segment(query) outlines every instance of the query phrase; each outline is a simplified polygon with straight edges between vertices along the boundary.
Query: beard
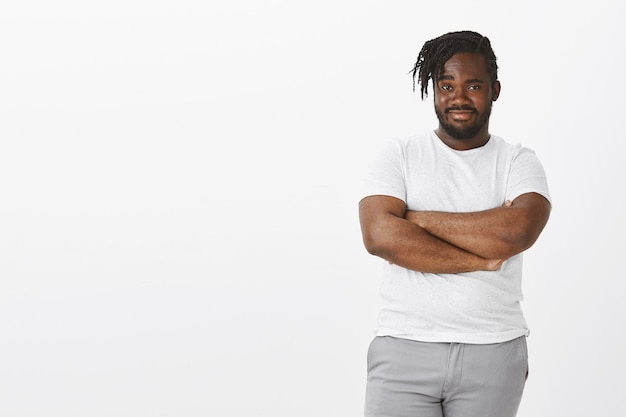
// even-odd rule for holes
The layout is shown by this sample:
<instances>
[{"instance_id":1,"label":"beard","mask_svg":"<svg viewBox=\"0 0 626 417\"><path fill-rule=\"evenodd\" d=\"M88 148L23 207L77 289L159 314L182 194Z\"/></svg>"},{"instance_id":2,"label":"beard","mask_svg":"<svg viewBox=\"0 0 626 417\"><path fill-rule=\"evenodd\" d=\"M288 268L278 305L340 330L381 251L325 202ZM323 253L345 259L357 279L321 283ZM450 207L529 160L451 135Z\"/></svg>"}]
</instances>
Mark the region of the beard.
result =
<instances>
[{"instance_id":1,"label":"beard","mask_svg":"<svg viewBox=\"0 0 626 417\"><path fill-rule=\"evenodd\" d=\"M440 124L440 127L451 137L457 140L466 140L475 137L488 122L491 114L492 107L491 103L484 113L480 114L476 109L466 106L446 108L442 113L435 105L435 112ZM447 113L451 110L470 110L479 115L476 122L471 125L460 127L455 127L446 121Z\"/></svg>"}]
</instances>

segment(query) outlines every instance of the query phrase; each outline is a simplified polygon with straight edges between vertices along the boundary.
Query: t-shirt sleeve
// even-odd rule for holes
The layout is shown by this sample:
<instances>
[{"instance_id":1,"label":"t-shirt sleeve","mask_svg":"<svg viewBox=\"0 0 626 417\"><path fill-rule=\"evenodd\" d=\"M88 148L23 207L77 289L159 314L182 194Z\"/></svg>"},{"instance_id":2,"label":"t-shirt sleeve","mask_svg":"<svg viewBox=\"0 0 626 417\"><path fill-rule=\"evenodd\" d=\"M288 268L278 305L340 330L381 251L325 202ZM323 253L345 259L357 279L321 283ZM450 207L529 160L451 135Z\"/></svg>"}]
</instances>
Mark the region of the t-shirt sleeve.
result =
<instances>
[{"instance_id":1,"label":"t-shirt sleeve","mask_svg":"<svg viewBox=\"0 0 626 417\"><path fill-rule=\"evenodd\" d=\"M552 204L551 198L549 192L546 174L542 165L535 153L531 150L527 148L521 148L511 163L511 171L508 180L506 194L506 199L512 201L517 197L525 193L534 192L543 196Z\"/></svg>"},{"instance_id":2,"label":"t-shirt sleeve","mask_svg":"<svg viewBox=\"0 0 626 417\"><path fill-rule=\"evenodd\" d=\"M406 203L406 185L404 173L404 154L401 142L396 139L385 144L380 152L372 160L363 180L362 198L374 195L384 195L398 198Z\"/></svg>"}]
</instances>

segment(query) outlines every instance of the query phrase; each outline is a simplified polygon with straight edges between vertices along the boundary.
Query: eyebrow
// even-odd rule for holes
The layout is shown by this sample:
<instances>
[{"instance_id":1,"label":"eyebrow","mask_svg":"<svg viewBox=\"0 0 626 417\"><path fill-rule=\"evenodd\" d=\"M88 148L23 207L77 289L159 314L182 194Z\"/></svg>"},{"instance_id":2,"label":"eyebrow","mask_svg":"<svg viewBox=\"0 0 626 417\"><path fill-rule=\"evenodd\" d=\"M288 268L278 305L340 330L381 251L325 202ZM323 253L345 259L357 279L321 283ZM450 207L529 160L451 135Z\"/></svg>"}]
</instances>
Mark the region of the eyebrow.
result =
<instances>
[{"instance_id":1,"label":"eyebrow","mask_svg":"<svg viewBox=\"0 0 626 417\"><path fill-rule=\"evenodd\" d=\"M481 79L468 79L464 81L467 84L473 84L477 83L484 84L484 81ZM450 75L440 75L442 76L438 77L438 81L445 80L454 80L454 77Z\"/></svg>"}]
</instances>

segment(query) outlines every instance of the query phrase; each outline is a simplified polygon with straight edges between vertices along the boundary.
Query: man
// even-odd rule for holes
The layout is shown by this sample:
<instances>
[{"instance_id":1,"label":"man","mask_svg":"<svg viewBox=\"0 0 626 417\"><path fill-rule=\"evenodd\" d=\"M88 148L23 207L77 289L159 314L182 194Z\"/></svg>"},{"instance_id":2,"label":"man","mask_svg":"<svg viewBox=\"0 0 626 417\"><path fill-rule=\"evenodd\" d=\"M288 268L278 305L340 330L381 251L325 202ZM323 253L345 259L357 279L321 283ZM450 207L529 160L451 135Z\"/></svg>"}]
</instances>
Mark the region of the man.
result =
<instances>
[{"instance_id":1,"label":"man","mask_svg":"<svg viewBox=\"0 0 626 417\"><path fill-rule=\"evenodd\" d=\"M534 244L547 222L551 206L544 169L533 151L518 145L512 145L488 132L491 109L501 90L496 61L489 39L475 32L464 31L447 33L424 44L412 72L421 87L422 100L428 93L428 84L432 80L435 111L439 121L437 129L414 137L391 142L375 163L365 182L365 196L358 205L364 244L368 252L386 260L380 291L382 300L376 335L369 348L365 413L367 417L511 417L516 415L528 372L526 337L529 333L520 305L521 291L522 252Z\"/></svg>"}]
</instances>

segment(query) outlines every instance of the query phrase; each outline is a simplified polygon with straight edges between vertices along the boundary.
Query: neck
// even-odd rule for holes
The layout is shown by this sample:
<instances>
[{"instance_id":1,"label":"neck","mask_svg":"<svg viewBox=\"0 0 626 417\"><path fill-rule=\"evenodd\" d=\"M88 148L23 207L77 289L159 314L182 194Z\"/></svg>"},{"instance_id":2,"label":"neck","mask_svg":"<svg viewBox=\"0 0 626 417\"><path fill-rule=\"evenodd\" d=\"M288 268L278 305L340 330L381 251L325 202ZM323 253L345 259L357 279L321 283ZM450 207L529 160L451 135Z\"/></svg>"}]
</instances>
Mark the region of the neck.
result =
<instances>
[{"instance_id":1,"label":"neck","mask_svg":"<svg viewBox=\"0 0 626 417\"><path fill-rule=\"evenodd\" d=\"M472 137L460 139L450 136L441 125L435 130L435 133L444 144L455 150L461 151L473 149L485 146L491 137L487 129L482 130L477 134Z\"/></svg>"}]
</instances>

